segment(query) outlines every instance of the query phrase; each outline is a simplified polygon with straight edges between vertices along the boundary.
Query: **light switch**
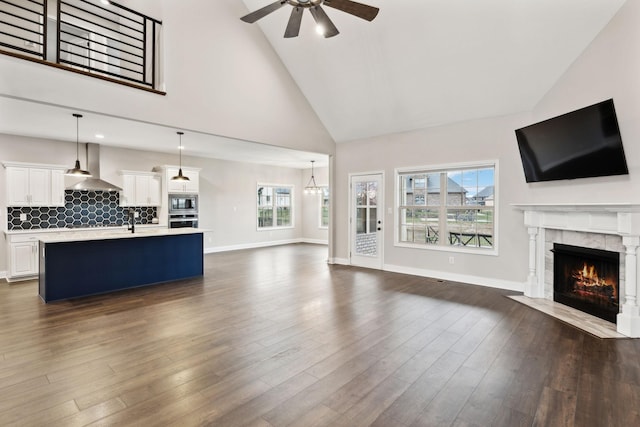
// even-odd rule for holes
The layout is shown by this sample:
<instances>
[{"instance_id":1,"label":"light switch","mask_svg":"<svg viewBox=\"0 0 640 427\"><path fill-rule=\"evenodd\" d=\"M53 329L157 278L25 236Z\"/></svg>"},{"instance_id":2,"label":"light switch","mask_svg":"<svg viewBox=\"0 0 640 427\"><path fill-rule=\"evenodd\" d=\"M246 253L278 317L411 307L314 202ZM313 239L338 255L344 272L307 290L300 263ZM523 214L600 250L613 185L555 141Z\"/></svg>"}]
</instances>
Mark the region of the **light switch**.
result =
<instances>
[{"instance_id":1,"label":"light switch","mask_svg":"<svg viewBox=\"0 0 640 427\"><path fill-rule=\"evenodd\" d=\"M139 213L140 212L136 211L134 213L134 218L139 218Z\"/></svg>"},{"instance_id":2,"label":"light switch","mask_svg":"<svg viewBox=\"0 0 640 427\"><path fill-rule=\"evenodd\" d=\"M27 214L25 213L21 213L19 218L21 222L22 221L27 221Z\"/></svg>"}]
</instances>

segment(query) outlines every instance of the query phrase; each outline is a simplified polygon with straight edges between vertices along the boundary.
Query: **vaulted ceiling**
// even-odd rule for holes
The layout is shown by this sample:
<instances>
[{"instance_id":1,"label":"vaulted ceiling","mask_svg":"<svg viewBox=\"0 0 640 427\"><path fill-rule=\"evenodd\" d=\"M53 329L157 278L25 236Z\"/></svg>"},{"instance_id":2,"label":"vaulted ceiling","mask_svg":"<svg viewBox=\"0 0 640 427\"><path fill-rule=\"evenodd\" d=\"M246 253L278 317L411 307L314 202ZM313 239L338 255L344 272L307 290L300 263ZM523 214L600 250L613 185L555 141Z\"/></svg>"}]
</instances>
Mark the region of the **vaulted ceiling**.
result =
<instances>
[{"instance_id":1,"label":"vaulted ceiling","mask_svg":"<svg viewBox=\"0 0 640 427\"><path fill-rule=\"evenodd\" d=\"M474 119L530 111L598 34L623 4L624 0L361 0L366 4L379 7L380 12L372 23L329 7L323 7L341 34L326 40L316 34L314 21L309 13L304 13L299 38L282 38L292 7L286 6L262 19L257 23L336 142L341 142ZM274 0L243 0L250 12L268 4Z\"/></svg>"},{"instance_id":2,"label":"vaulted ceiling","mask_svg":"<svg viewBox=\"0 0 640 427\"><path fill-rule=\"evenodd\" d=\"M291 8L288 4L253 24L241 23L240 16L269 4L275 0L226 0L203 4L204 0L192 0L179 7L198 7L217 13L216 19L234 24L224 27L224 38L228 40L249 34L251 42L274 51L333 139L338 143L440 125L531 110L614 16L626 0L362 0L381 9L372 23L328 7L323 8L341 33L327 40L318 35L310 13L304 13L299 37L283 38ZM196 155L304 167L314 155L235 139L235 135L218 136L208 132L192 132L188 140ZM0 132L72 140L68 121L56 118L69 116L69 110L44 104L37 106L0 94ZM136 148L175 152L175 133L171 123L143 123L106 115L95 119L96 125L108 123L112 135L125 135L129 137L101 143ZM233 58L244 52L219 51L221 64L234 64ZM200 41L217 34L213 29L201 29ZM150 4L161 12L169 3L158 3L154 0ZM164 21L181 18L165 9ZM282 127L286 125L297 117L282 117ZM83 123L86 128L93 122L89 115ZM244 69L236 79L247 79ZM314 158L327 161L325 155Z\"/></svg>"}]
</instances>

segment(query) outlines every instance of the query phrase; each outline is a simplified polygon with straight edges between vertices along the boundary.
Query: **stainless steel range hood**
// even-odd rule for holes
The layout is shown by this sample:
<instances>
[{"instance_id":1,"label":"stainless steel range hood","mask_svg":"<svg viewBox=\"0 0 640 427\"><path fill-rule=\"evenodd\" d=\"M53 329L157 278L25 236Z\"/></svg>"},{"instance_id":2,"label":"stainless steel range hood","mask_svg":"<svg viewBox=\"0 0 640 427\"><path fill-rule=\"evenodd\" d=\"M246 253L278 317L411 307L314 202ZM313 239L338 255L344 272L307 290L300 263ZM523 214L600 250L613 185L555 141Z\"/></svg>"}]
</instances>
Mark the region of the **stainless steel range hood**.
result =
<instances>
[{"instance_id":1,"label":"stainless steel range hood","mask_svg":"<svg viewBox=\"0 0 640 427\"><path fill-rule=\"evenodd\" d=\"M100 145L93 143L86 143L87 171L88 169L93 176L66 188L69 190L78 190L101 191L122 191L122 188L100 179Z\"/></svg>"}]
</instances>

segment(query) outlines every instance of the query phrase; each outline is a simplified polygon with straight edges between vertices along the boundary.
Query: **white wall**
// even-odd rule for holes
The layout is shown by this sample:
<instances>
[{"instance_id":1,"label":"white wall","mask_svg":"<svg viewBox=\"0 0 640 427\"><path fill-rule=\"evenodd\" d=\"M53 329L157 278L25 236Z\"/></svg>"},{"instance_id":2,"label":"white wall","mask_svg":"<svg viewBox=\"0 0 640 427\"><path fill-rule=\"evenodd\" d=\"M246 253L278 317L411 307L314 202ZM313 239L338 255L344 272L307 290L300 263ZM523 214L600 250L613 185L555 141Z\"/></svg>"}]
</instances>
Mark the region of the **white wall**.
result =
<instances>
[{"instance_id":1,"label":"white wall","mask_svg":"<svg viewBox=\"0 0 640 427\"><path fill-rule=\"evenodd\" d=\"M239 0L129 0L127 6L144 12L163 21L164 49L162 53L167 96L162 96L0 54L0 95L17 97L65 106L75 110L107 114L130 119L162 124L175 128L198 131L308 151L330 154L334 152L334 142L257 26L248 25L238 19L248 12L246 6Z\"/></svg>"},{"instance_id":2,"label":"white wall","mask_svg":"<svg viewBox=\"0 0 640 427\"><path fill-rule=\"evenodd\" d=\"M520 289L527 277L527 234L522 225L522 213L511 208L512 203L520 202L521 193L526 190L523 174L513 130L529 119L529 114L524 114L476 121L369 139L362 141L337 145L335 177L336 202L335 256L340 263L348 258L348 201L349 173L385 171L385 214L383 218L384 242L384 263L386 269L395 270L514 289ZM394 168L425 166L434 166L487 160L498 160L498 178L497 212L499 220L498 256L459 253L429 249L413 249L394 246L394 229L396 186L394 179ZM449 256L454 256L456 262L452 265L448 262ZM392 213L388 214L388 208L392 208Z\"/></svg>"},{"instance_id":3,"label":"white wall","mask_svg":"<svg viewBox=\"0 0 640 427\"><path fill-rule=\"evenodd\" d=\"M629 169L629 175L603 178L592 178L568 181L529 184L527 196L529 202L568 202L585 203L590 201L606 203L640 203L640 1L627 1L619 12L538 104L533 111L534 121L539 121L611 98L614 100L626 157Z\"/></svg>"},{"instance_id":4,"label":"white wall","mask_svg":"<svg viewBox=\"0 0 640 427\"><path fill-rule=\"evenodd\" d=\"M458 278L469 282L516 288L526 281L528 263L527 232L523 225L522 213L509 206L514 203L640 203L640 78L640 2L629 1L530 113L488 119L380 137L338 145L336 151L336 201L335 257L339 261L346 261L348 253L348 173L385 170L386 206L393 207L395 184L393 180L394 168L409 166L431 165L499 159L498 202L499 226L498 257L454 253L456 264L448 265L449 252L400 248L393 246L393 215L385 215L387 225L384 232L384 260L386 268L426 273L435 277ZM612 97L615 102L630 174L626 176L591 178L576 180L526 184L515 138L514 129L598 102Z\"/></svg>"},{"instance_id":5,"label":"white wall","mask_svg":"<svg viewBox=\"0 0 640 427\"><path fill-rule=\"evenodd\" d=\"M184 156L182 165L200 168L200 227L211 231L205 234L205 251L214 251L265 245L279 242L323 239L306 224L304 219L311 216L308 210L315 210L317 205L307 204L302 191L309 173L304 170ZM13 161L65 165L71 167L75 158L75 143L31 138L0 134L0 161ZM258 182L274 184L289 184L294 186L294 205L295 227L291 229L258 231L256 225L256 186ZM119 170L151 171L154 166L177 163L176 156L163 153L132 150L106 146L100 146L101 178L122 187L122 176L118 175ZM6 229L6 172L0 166L0 229ZM4 233L0 233L0 271L6 271L6 245ZM65 176L67 186L76 181Z\"/></svg>"}]
</instances>

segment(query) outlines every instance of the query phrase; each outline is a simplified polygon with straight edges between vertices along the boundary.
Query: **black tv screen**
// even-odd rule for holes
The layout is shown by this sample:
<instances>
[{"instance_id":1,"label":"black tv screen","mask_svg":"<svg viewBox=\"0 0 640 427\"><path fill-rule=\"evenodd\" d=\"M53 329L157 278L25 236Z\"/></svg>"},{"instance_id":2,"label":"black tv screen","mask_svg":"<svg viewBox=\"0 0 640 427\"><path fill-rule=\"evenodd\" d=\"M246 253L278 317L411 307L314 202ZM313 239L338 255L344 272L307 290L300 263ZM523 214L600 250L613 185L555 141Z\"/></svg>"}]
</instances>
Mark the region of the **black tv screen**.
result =
<instances>
[{"instance_id":1,"label":"black tv screen","mask_svg":"<svg viewBox=\"0 0 640 427\"><path fill-rule=\"evenodd\" d=\"M613 101L611 99L519 129L515 131L527 182L547 181L628 174L628 170Z\"/></svg>"}]
</instances>

